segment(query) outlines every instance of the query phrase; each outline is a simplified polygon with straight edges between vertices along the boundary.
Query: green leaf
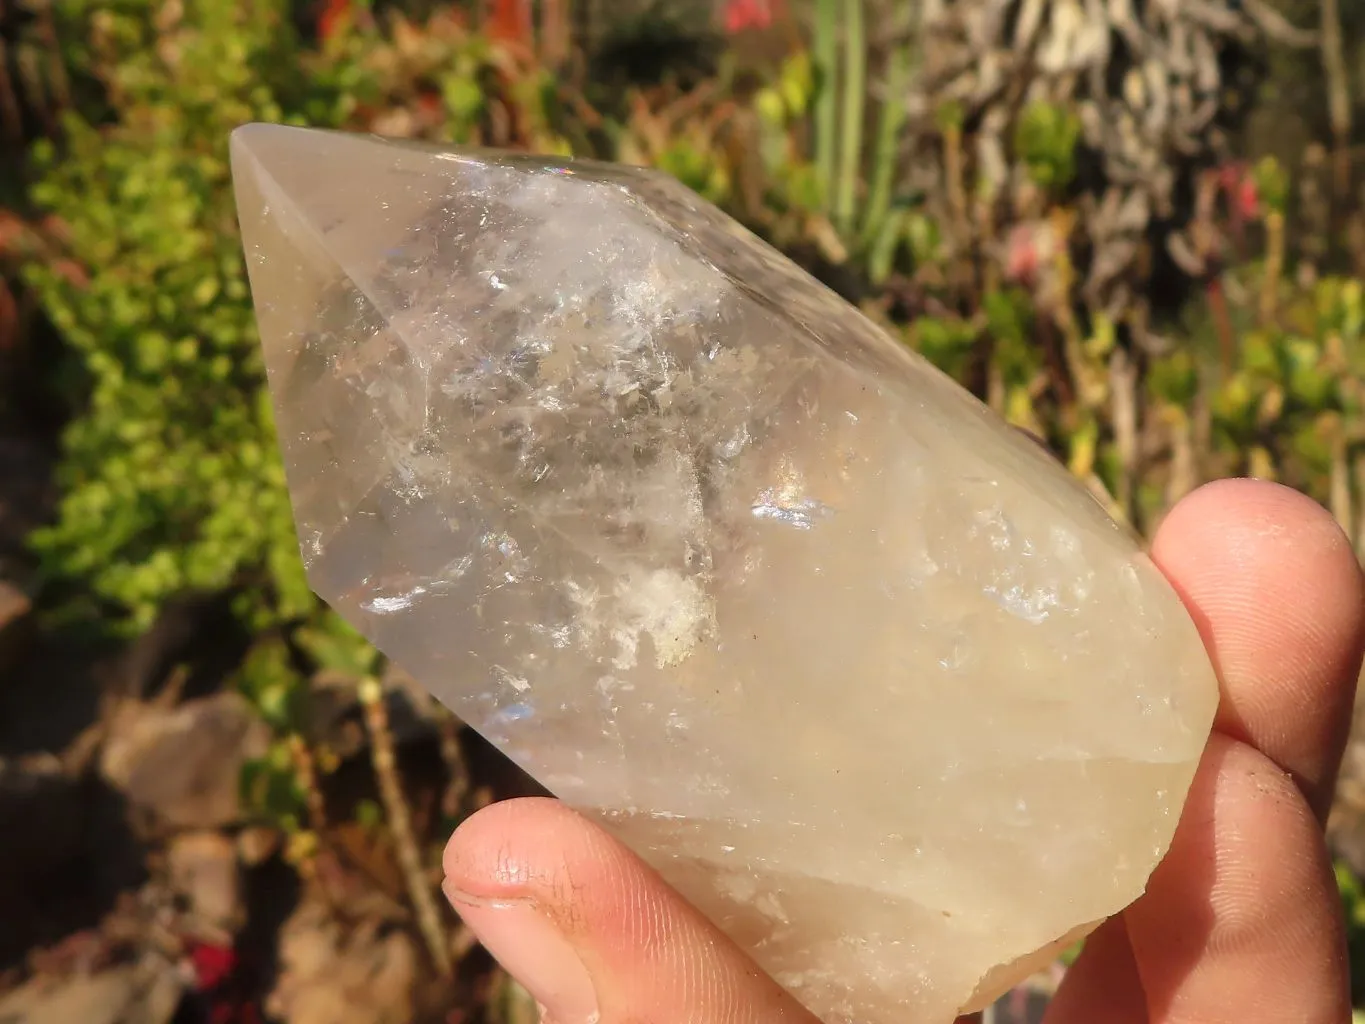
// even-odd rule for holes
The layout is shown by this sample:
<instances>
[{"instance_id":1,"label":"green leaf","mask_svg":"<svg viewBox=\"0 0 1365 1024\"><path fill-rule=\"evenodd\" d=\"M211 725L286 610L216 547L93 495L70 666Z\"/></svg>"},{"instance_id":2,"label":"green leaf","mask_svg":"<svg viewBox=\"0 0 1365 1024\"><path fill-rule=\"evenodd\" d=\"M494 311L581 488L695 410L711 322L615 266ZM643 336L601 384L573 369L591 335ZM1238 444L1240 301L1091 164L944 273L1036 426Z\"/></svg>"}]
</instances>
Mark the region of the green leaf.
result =
<instances>
[{"instance_id":1,"label":"green leaf","mask_svg":"<svg viewBox=\"0 0 1365 1024\"><path fill-rule=\"evenodd\" d=\"M1032 180L1043 189L1059 192L1070 184L1076 173L1076 150L1081 134L1080 118L1072 109L1038 100L1027 106L1016 123L1013 142L1016 154L1025 164Z\"/></svg>"},{"instance_id":2,"label":"green leaf","mask_svg":"<svg viewBox=\"0 0 1365 1024\"><path fill-rule=\"evenodd\" d=\"M357 678L377 673L380 660L379 652L343 619L329 610L316 617L316 624L296 630L295 639L299 647L312 658L318 668Z\"/></svg>"}]
</instances>

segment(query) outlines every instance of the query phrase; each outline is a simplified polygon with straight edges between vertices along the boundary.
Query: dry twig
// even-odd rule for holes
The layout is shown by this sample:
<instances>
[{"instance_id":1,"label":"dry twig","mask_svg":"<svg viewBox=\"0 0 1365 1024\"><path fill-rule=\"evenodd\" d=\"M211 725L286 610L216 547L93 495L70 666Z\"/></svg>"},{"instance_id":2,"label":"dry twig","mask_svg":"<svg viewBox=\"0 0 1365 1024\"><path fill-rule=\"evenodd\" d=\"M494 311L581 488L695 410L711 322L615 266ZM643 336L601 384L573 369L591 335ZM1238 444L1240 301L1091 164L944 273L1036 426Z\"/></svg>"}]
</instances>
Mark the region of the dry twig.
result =
<instances>
[{"instance_id":1,"label":"dry twig","mask_svg":"<svg viewBox=\"0 0 1365 1024\"><path fill-rule=\"evenodd\" d=\"M1334 141L1334 187L1338 198L1345 197L1350 185L1350 141L1352 125L1350 86L1344 59L1339 6L1339 0L1321 0L1321 52L1328 88L1329 119Z\"/></svg>"},{"instance_id":2,"label":"dry twig","mask_svg":"<svg viewBox=\"0 0 1365 1024\"><path fill-rule=\"evenodd\" d=\"M420 930L434 964L443 977L449 977L452 969L450 943L442 923L438 904L428 879L414 831L411 815L397 767L395 751L381 684L377 679L369 678L362 681L358 689L370 738L371 759L399 863Z\"/></svg>"}]
</instances>

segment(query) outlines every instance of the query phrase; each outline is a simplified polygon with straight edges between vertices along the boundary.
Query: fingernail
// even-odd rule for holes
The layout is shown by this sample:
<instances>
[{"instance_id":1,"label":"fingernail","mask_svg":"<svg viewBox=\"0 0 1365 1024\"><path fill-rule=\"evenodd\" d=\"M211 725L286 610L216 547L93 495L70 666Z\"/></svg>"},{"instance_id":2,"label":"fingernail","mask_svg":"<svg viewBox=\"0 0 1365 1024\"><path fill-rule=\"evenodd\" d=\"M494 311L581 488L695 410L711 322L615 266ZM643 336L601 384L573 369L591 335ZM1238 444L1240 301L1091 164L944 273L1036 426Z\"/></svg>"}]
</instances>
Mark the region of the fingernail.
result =
<instances>
[{"instance_id":1,"label":"fingernail","mask_svg":"<svg viewBox=\"0 0 1365 1024\"><path fill-rule=\"evenodd\" d=\"M596 1024L600 1017L595 990L584 963L564 936L530 900L491 900L468 894L447 883L442 887L456 911L488 951L528 992L542 1007L542 1018L558 1024Z\"/></svg>"}]
</instances>

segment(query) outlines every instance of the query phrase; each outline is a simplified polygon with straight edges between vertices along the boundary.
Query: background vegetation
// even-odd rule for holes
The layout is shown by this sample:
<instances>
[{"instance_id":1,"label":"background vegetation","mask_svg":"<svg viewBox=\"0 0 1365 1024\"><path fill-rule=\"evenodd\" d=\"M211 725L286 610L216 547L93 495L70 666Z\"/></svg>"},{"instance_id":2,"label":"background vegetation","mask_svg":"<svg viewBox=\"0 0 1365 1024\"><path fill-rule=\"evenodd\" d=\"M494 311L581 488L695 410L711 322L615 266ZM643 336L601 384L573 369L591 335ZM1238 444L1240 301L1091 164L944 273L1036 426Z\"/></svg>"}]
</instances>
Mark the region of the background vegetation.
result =
<instances>
[{"instance_id":1,"label":"background vegetation","mask_svg":"<svg viewBox=\"0 0 1365 1024\"><path fill-rule=\"evenodd\" d=\"M526 787L315 601L305 585L275 446L231 199L225 140L241 122L267 120L615 159L661 167L732 212L1055 450L1117 515L1147 533L1174 501L1206 479L1243 472L1282 480L1324 502L1365 551L1365 239L1357 126L1365 83L1365 15L1330 3L1141 5L1123 18L1064 0L1013 3L994 21L975 0L909 5L858 0L683 2L296 3L284 0L29 0L0 9L0 541L0 570L16 610L0 624L0 671L8 671L0 752L30 788L37 758L56 757L55 785L113 792L137 863L108 890L186 892L159 857L205 827L232 838L241 911L211 923L182 906L166 962L192 965L188 993L211 1019L312 1018L286 939L314 905L350 922L328 948L339 963L368 935L356 921L382 918L411 939L421 962L402 975L400 1018L524 1015L518 993L480 958L433 898L436 850L451 826L481 803ZM237 757L223 755L234 793L227 811L203 821L138 788L123 734L227 696L247 711ZM111 938L109 921L132 912L108 893L83 907L36 910L8 960L16 987L53 968L42 952L74 929L97 935L112 963L147 944L145 927ZM1365 956L1353 803L1344 799L1333 822L1358 962ZM289 890L290 922L259 925L252 893ZM58 730L37 723L59 699L72 721ZM387 895L356 912L357 891ZM242 966L252 956L279 963L267 971Z\"/></svg>"}]
</instances>

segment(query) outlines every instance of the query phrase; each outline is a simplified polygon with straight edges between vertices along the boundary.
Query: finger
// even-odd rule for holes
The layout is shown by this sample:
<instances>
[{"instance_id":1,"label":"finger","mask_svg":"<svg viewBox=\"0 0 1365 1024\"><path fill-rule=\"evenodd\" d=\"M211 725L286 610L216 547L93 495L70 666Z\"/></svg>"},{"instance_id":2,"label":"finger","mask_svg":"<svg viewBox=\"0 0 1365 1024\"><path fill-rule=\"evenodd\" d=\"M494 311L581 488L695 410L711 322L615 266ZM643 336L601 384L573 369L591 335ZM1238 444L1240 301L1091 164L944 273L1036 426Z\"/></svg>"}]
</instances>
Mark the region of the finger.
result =
<instances>
[{"instance_id":1,"label":"finger","mask_svg":"<svg viewBox=\"0 0 1365 1024\"><path fill-rule=\"evenodd\" d=\"M456 831L445 851L446 894L457 912L495 958L544 1006L543 1017L554 1024L581 1024L686 1019L697 1024L710 1022L816 1024L810 1015L644 863L604 831L553 800L524 798L493 805L472 816Z\"/></svg>"},{"instance_id":2,"label":"finger","mask_svg":"<svg viewBox=\"0 0 1365 1024\"><path fill-rule=\"evenodd\" d=\"M1312 1024L1339 1024L1351 1017L1344 933L1335 883L1316 817L1291 777L1256 749L1216 734L1206 753L1171 850L1155 872L1147 892L1124 916L1152 1019L1167 1024L1192 1024L1234 1019L1240 1024L1275 1024L1290 1020Z\"/></svg>"},{"instance_id":3,"label":"finger","mask_svg":"<svg viewBox=\"0 0 1365 1024\"><path fill-rule=\"evenodd\" d=\"M1046 1024L1088 1024L1097 1020L1170 1024L1276 1024L1289 1020L1310 1024L1337 1024L1349 1018L1349 985L1344 936L1335 885L1315 816L1291 777L1261 753L1237 741L1215 733L1201 764L1171 849L1153 875L1146 894L1122 915L1097 932L1065 979ZM1134 1016L1134 1008L1145 1007L1146 1016Z\"/></svg>"},{"instance_id":4,"label":"finger","mask_svg":"<svg viewBox=\"0 0 1365 1024\"><path fill-rule=\"evenodd\" d=\"M1107 1024L1148 1024L1146 1000L1134 958L1124 919L1120 916L1107 921L1088 937L1077 961L1067 972L1048 1008L1043 1024L1088 1024L1102 1020Z\"/></svg>"},{"instance_id":5,"label":"finger","mask_svg":"<svg viewBox=\"0 0 1365 1024\"><path fill-rule=\"evenodd\" d=\"M1365 636L1365 586L1351 544L1325 510L1299 493L1275 484L1248 480L1228 480L1204 486L1176 506L1162 523L1151 552L1183 598L1199 626L1222 681L1223 697L1214 728L1259 749L1294 777L1320 821L1325 818L1346 738Z\"/></svg>"},{"instance_id":6,"label":"finger","mask_svg":"<svg viewBox=\"0 0 1365 1024\"><path fill-rule=\"evenodd\" d=\"M1152 553L1190 608L1220 673L1223 694L1215 735L1186 806L1173 848L1153 877L1146 895L1122 918L1123 943L1101 929L1065 979L1048 1024L1070 1024L1111 1017L1118 1007L1152 999L1152 1020L1190 1020L1220 1004L1233 1014L1311 990L1333 1006L1342 984L1335 890L1327 878L1317 822L1304 831L1302 821L1325 813L1346 729L1360 660L1362 604L1360 570L1344 536L1321 508L1287 488L1249 481L1227 481L1200 489L1171 511L1156 539ZM1272 761L1223 735L1260 747ZM1245 881L1257 877L1275 899ZM1271 972L1265 964L1298 955ZM1188 1007L1206 1001L1197 1013Z\"/></svg>"}]
</instances>

